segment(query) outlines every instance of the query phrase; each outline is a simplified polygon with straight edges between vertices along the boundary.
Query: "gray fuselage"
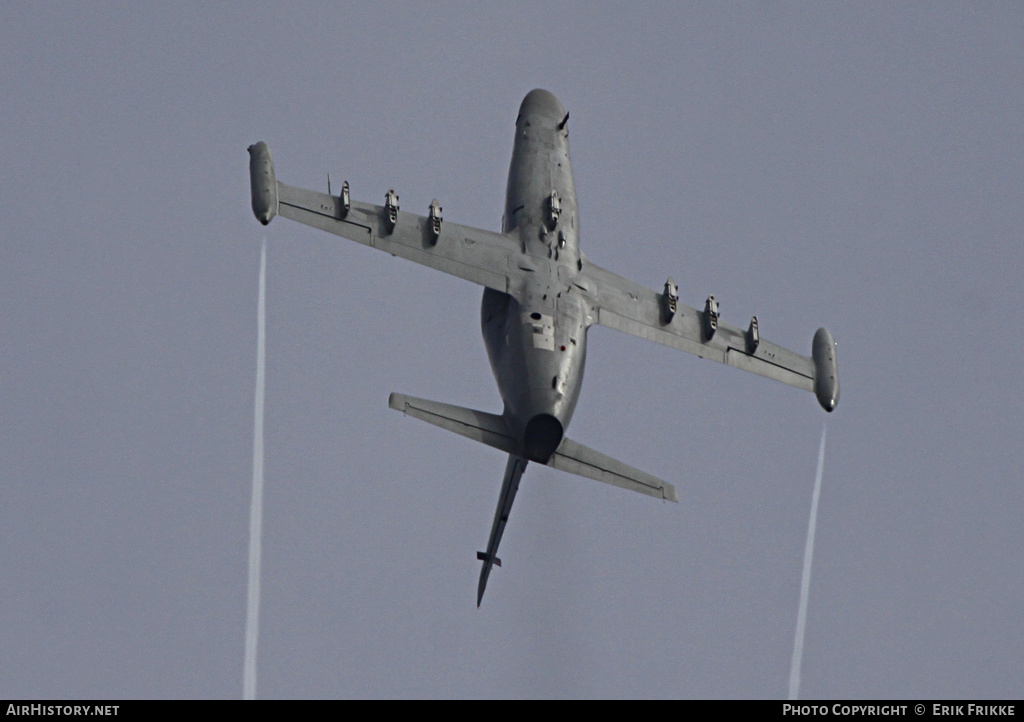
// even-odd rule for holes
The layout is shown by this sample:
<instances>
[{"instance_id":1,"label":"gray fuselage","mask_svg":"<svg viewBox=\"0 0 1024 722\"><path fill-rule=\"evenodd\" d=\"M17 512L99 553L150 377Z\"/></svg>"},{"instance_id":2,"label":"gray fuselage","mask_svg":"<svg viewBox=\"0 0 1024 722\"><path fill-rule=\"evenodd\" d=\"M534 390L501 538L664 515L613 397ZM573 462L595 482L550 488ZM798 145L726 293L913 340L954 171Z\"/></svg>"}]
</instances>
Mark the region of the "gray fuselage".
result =
<instances>
[{"instance_id":1,"label":"gray fuselage","mask_svg":"<svg viewBox=\"0 0 1024 722\"><path fill-rule=\"evenodd\" d=\"M571 292L571 280L581 269L578 236L579 220L572 172L569 157L567 115L558 100L546 90L533 90L524 98L518 115L507 189L502 232L518 238L522 248L518 267L528 272L517 297L487 288L483 294L480 322L489 358L504 404L504 417L523 445L523 456L545 464L560 443L578 401L583 375L586 351L587 307L578 293Z\"/></svg>"}]
</instances>

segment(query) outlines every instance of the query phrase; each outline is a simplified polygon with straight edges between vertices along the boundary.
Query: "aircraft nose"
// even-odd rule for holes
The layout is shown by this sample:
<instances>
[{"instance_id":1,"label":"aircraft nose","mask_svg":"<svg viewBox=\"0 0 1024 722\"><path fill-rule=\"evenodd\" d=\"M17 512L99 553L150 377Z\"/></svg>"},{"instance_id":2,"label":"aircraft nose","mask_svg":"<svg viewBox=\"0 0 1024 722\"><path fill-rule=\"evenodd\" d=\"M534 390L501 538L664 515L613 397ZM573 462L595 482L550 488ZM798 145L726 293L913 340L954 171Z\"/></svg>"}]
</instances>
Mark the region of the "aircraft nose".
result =
<instances>
[{"instance_id":1,"label":"aircraft nose","mask_svg":"<svg viewBox=\"0 0 1024 722\"><path fill-rule=\"evenodd\" d=\"M528 113L543 115L561 122L566 114L562 105L554 95L547 90L539 89L534 89L527 94L522 102L520 109L520 116Z\"/></svg>"}]
</instances>

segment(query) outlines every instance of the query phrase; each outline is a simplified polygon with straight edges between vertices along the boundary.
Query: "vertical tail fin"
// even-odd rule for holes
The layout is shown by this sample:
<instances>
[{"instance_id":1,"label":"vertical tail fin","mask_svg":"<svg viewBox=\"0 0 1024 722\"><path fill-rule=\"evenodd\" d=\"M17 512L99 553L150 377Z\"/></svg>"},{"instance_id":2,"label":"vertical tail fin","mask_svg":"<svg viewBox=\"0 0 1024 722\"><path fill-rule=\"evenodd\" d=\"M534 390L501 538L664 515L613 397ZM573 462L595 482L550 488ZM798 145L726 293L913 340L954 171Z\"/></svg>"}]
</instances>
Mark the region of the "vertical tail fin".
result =
<instances>
[{"instance_id":1,"label":"vertical tail fin","mask_svg":"<svg viewBox=\"0 0 1024 722\"><path fill-rule=\"evenodd\" d=\"M478 552L477 558L484 562L480 575L478 586L478 608L480 607L492 565L502 566L500 560L496 555L522 475L528 463L525 459L510 453L490 535L486 552Z\"/></svg>"}]
</instances>

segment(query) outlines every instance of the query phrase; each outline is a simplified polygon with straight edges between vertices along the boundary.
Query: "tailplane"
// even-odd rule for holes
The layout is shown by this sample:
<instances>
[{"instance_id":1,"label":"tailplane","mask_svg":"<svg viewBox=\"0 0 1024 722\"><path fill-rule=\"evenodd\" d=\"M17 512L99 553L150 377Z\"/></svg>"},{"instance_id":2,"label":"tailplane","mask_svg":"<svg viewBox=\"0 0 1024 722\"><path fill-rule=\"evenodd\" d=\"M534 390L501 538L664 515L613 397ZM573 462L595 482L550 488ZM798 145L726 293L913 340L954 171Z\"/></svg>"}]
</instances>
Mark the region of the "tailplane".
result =
<instances>
[{"instance_id":1,"label":"tailplane","mask_svg":"<svg viewBox=\"0 0 1024 722\"><path fill-rule=\"evenodd\" d=\"M677 493L673 485L565 437L546 465L557 469L672 502L678 502Z\"/></svg>"},{"instance_id":2,"label":"tailplane","mask_svg":"<svg viewBox=\"0 0 1024 722\"><path fill-rule=\"evenodd\" d=\"M433 401L392 393L389 399L389 406L406 414L508 453L508 460L486 551L477 552L477 559L483 562L479 577L477 602L480 607L492 567L501 565L497 552L521 479L530 458L544 457L548 466L626 489L674 502L678 501L675 488L670 484L562 436L560 422L549 416L558 426L558 438L550 443L557 446L552 453L549 448L545 454L529 454L531 449L529 423L524 439L517 439L502 416ZM534 436L553 439L553 434Z\"/></svg>"},{"instance_id":3,"label":"tailplane","mask_svg":"<svg viewBox=\"0 0 1024 722\"><path fill-rule=\"evenodd\" d=\"M389 406L406 414L500 450L514 456L530 457L522 440L515 437L502 416L443 403L392 393L389 399ZM673 485L615 459L564 437L544 464L553 468L672 502L678 502L678 496Z\"/></svg>"},{"instance_id":4,"label":"tailplane","mask_svg":"<svg viewBox=\"0 0 1024 722\"><path fill-rule=\"evenodd\" d=\"M419 419L508 453L513 453L518 450L519 445L507 428L506 422L501 416L443 403L392 393L389 398L389 407Z\"/></svg>"}]
</instances>

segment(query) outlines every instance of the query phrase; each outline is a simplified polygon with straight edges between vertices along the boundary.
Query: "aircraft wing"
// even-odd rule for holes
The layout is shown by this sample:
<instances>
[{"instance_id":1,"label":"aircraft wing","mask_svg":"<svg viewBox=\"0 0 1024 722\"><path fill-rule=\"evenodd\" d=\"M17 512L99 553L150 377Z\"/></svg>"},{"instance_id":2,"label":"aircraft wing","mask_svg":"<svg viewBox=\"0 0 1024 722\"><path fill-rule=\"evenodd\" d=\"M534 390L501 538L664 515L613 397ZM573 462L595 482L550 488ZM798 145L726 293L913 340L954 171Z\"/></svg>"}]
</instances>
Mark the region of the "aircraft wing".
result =
<instances>
[{"instance_id":1,"label":"aircraft wing","mask_svg":"<svg viewBox=\"0 0 1024 722\"><path fill-rule=\"evenodd\" d=\"M830 412L838 402L838 377L835 360L835 341L826 329L819 329L812 344L813 357L803 356L761 338L755 322L747 331L715 319L713 332L709 333L709 308L703 312L675 301L675 311L670 314L667 293L661 294L586 261L580 275L588 280L581 285L590 286L589 293L596 307L595 321L601 325L719 362L816 393L820 404Z\"/></svg>"},{"instance_id":2,"label":"aircraft wing","mask_svg":"<svg viewBox=\"0 0 1024 722\"><path fill-rule=\"evenodd\" d=\"M348 200L347 207L342 197L289 186L276 180L268 148L262 142L249 147L253 210L264 225L277 215L299 222L502 292L508 292L513 285L510 280L521 275L515 260L520 251L518 241L502 234L439 220L435 225L433 218L395 209L391 223L388 207Z\"/></svg>"}]
</instances>

